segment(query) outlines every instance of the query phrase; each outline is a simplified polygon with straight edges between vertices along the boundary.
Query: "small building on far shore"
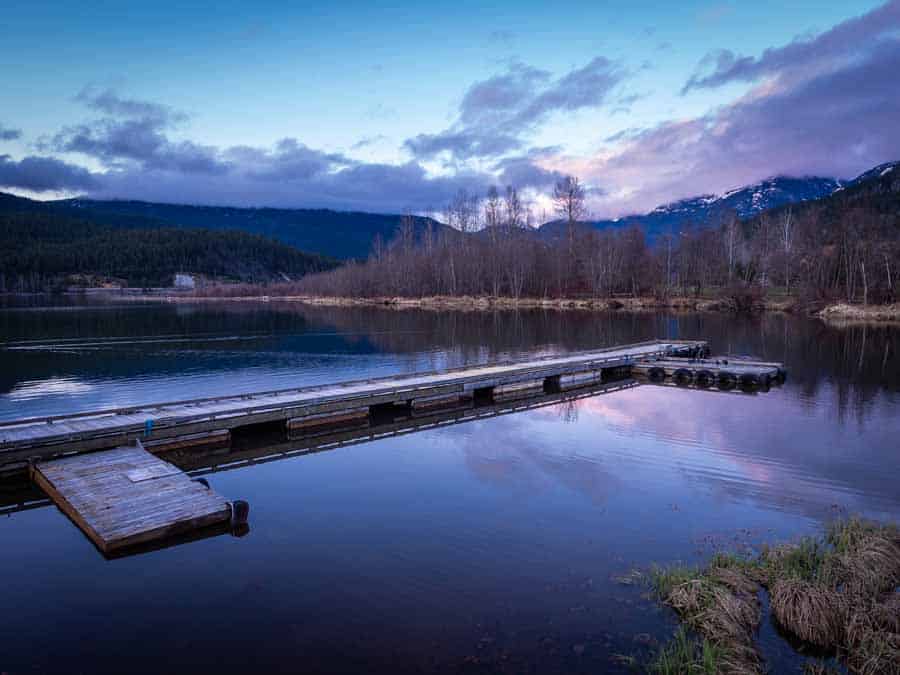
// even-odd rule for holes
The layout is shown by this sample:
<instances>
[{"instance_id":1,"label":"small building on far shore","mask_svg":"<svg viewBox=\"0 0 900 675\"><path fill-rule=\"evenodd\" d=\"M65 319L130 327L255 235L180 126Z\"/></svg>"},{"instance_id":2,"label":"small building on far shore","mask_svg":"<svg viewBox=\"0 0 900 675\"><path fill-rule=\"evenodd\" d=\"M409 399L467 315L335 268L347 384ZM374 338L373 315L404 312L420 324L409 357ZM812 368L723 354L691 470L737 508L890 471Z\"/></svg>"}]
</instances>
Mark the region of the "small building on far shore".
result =
<instances>
[{"instance_id":1,"label":"small building on far shore","mask_svg":"<svg viewBox=\"0 0 900 675\"><path fill-rule=\"evenodd\" d=\"M194 290L196 287L196 281L193 275L182 273L175 273L174 284L173 284L176 289L183 290Z\"/></svg>"}]
</instances>

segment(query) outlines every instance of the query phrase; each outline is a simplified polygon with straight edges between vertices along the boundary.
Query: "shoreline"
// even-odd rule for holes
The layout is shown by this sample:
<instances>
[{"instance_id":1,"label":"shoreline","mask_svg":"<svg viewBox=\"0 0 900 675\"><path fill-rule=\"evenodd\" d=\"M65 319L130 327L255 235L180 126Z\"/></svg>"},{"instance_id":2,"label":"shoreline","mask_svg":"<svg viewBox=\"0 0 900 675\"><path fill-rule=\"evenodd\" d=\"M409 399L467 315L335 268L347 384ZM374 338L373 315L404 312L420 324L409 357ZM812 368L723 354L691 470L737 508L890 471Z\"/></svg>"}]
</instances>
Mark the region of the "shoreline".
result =
<instances>
[{"instance_id":1,"label":"shoreline","mask_svg":"<svg viewBox=\"0 0 900 675\"><path fill-rule=\"evenodd\" d=\"M575 310L580 311L645 312L664 310L687 313L742 313L731 298L701 298L678 296L663 299L645 296L612 298L554 298L471 296L431 296L415 298L399 296L354 297L309 295L208 295L180 292L164 293L159 289L151 293L122 293L106 292L89 295L138 302L213 303L293 303L324 307L375 307L398 310L415 309L433 311L509 311L538 309L564 311ZM805 306L795 298L764 298L753 304L751 314L768 312L795 313L817 318L828 324L843 326L858 324L900 324L900 303L885 305L857 305L844 302L830 304L826 306Z\"/></svg>"},{"instance_id":2,"label":"shoreline","mask_svg":"<svg viewBox=\"0 0 900 675\"><path fill-rule=\"evenodd\" d=\"M665 309L688 312L732 312L737 311L728 299L674 297L664 300L650 297L598 299L572 298L520 298L477 296L432 296L417 298L396 296L358 297L298 295L264 295L230 296L173 294L166 295L128 296L132 300L162 300L174 302L291 302L315 306L346 307L377 307L400 310L409 309L467 311L481 311L537 309L597 311L656 311ZM754 311L771 311L792 312L796 306L793 300L774 301L770 300L761 303Z\"/></svg>"}]
</instances>

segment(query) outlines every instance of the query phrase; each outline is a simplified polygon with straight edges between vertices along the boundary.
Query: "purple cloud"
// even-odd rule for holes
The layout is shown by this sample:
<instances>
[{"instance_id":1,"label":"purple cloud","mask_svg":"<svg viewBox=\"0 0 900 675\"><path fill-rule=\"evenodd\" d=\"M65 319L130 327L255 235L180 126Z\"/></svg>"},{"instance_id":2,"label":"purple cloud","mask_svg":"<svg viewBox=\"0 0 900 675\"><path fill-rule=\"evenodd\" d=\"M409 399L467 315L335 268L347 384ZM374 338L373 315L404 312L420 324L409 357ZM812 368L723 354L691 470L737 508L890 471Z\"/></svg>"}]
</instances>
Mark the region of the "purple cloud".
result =
<instances>
[{"instance_id":1,"label":"purple cloud","mask_svg":"<svg viewBox=\"0 0 900 675\"><path fill-rule=\"evenodd\" d=\"M497 157L524 147L523 137L532 132L552 114L559 111L568 112L599 107L609 102L611 93L625 78L627 73L621 65L602 57L597 57L581 68L575 69L555 80L548 72L517 62L510 64L506 72L475 83L468 90L460 103L458 118L450 128L436 134L420 134L407 140L404 146L417 158L431 158L443 152L457 159L470 159L476 157Z\"/></svg>"},{"instance_id":2,"label":"purple cloud","mask_svg":"<svg viewBox=\"0 0 900 675\"><path fill-rule=\"evenodd\" d=\"M39 192L65 190L91 190L99 185L98 177L84 168L50 157L29 156L15 162L9 155L0 155L0 187L21 189Z\"/></svg>"},{"instance_id":3,"label":"purple cloud","mask_svg":"<svg viewBox=\"0 0 900 675\"><path fill-rule=\"evenodd\" d=\"M545 169L536 162L541 159L551 158L563 150L559 147L547 147L545 148L534 148L524 155L520 156L504 158L497 162L493 168L498 174L498 182L502 185L512 185L519 188L528 187L539 189L547 189L563 178L563 174L559 171Z\"/></svg>"},{"instance_id":4,"label":"purple cloud","mask_svg":"<svg viewBox=\"0 0 900 675\"><path fill-rule=\"evenodd\" d=\"M760 57L739 56L727 49L708 54L701 62L700 69L705 71L712 65L712 71L704 73L697 71L684 86L681 93L687 93L694 89L711 88L738 81L751 82L767 76L803 77L822 72L826 69L844 66L857 60L862 55L878 51L884 44L892 41L900 27L900 0L891 0L882 6L864 15L842 22L831 29L813 38L796 40L784 46L765 50Z\"/></svg>"},{"instance_id":5,"label":"purple cloud","mask_svg":"<svg viewBox=\"0 0 900 675\"><path fill-rule=\"evenodd\" d=\"M900 154L900 90L896 86L896 73L900 71L900 40L883 39L878 50L868 51L839 68L831 69L790 85L750 92L746 97L698 118L667 122L649 129L629 132L619 137L624 146L611 157L593 162L591 174L617 187L601 203L609 215L648 210L654 206L703 191L719 192L775 174L852 176L880 162L896 160Z\"/></svg>"},{"instance_id":6,"label":"purple cloud","mask_svg":"<svg viewBox=\"0 0 900 675\"><path fill-rule=\"evenodd\" d=\"M440 206L461 188L474 192L483 192L493 179L490 175L474 172L460 172L450 176L430 177L422 166L415 161L400 165L373 163L357 163L333 170L328 159L323 159L321 164L298 172L296 166L286 165L281 172L265 156L278 154L251 148L245 159L252 155L263 158L263 162L234 160L227 172L217 175L206 173L186 173L178 171L133 169L107 172L98 186L90 191L91 196L99 198L122 198L175 203L196 203L217 205L329 208L383 212L399 212L405 209L418 210Z\"/></svg>"}]
</instances>

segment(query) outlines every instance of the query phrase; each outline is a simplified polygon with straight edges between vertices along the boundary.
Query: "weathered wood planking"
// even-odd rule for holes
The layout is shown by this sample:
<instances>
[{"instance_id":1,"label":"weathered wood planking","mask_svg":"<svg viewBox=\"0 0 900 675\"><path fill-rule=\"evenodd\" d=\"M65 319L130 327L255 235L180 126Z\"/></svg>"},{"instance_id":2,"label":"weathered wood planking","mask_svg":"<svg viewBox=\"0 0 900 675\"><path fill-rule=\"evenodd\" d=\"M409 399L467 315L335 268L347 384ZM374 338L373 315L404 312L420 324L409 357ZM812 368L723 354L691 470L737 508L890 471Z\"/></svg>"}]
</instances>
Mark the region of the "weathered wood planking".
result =
<instances>
[{"instance_id":1,"label":"weathered wood planking","mask_svg":"<svg viewBox=\"0 0 900 675\"><path fill-rule=\"evenodd\" d=\"M70 517L104 554L113 554L122 549L163 539L231 520L231 507L225 499L203 485L194 481L179 469L151 454L139 444L40 462L32 467L32 479L64 513Z\"/></svg>"},{"instance_id":2,"label":"weathered wood planking","mask_svg":"<svg viewBox=\"0 0 900 675\"><path fill-rule=\"evenodd\" d=\"M658 340L595 351L460 368L456 369L310 387L160 404L0 423L0 464L51 457L62 452L79 452L111 447L143 438L150 440L235 428L246 425L280 421L355 407L407 402L422 397L458 394L464 397L479 389L510 386L520 382L633 363L637 360L706 349L703 341ZM145 435L148 421L152 423L151 434Z\"/></svg>"}]
</instances>

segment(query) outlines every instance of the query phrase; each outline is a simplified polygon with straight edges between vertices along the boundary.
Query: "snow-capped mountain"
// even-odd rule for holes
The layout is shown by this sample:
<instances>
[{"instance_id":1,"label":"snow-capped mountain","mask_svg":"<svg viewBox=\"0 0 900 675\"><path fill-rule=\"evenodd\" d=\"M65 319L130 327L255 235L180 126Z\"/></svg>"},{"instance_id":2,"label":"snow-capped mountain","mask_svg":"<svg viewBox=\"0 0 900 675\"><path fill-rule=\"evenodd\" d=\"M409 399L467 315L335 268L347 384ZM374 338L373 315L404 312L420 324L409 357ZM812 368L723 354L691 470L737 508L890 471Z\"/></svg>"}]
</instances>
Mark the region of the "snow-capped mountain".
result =
<instances>
[{"instance_id":1,"label":"snow-capped mountain","mask_svg":"<svg viewBox=\"0 0 900 675\"><path fill-rule=\"evenodd\" d=\"M817 199L831 194L840 186L840 182L832 178L814 177L796 178L780 176L767 179L752 185L732 190L720 196L708 195L683 200L659 207L650 214L678 216L697 221L708 221L711 216L721 215L726 212L734 212L741 218L747 218L766 210L786 204Z\"/></svg>"},{"instance_id":2,"label":"snow-capped mountain","mask_svg":"<svg viewBox=\"0 0 900 675\"><path fill-rule=\"evenodd\" d=\"M587 224L598 229L627 227L633 224L640 224L650 240L688 225L711 226L719 224L723 218L734 212L740 219L746 219L764 211L787 204L818 199L829 195L841 188L842 183L836 179L816 176L799 178L783 176L777 176L718 195L708 194L689 198L662 205L647 214L629 216L614 220L591 221ZM553 236L562 227L560 223L550 222L541 227L542 234ZM863 180L867 173L854 180Z\"/></svg>"}]
</instances>

